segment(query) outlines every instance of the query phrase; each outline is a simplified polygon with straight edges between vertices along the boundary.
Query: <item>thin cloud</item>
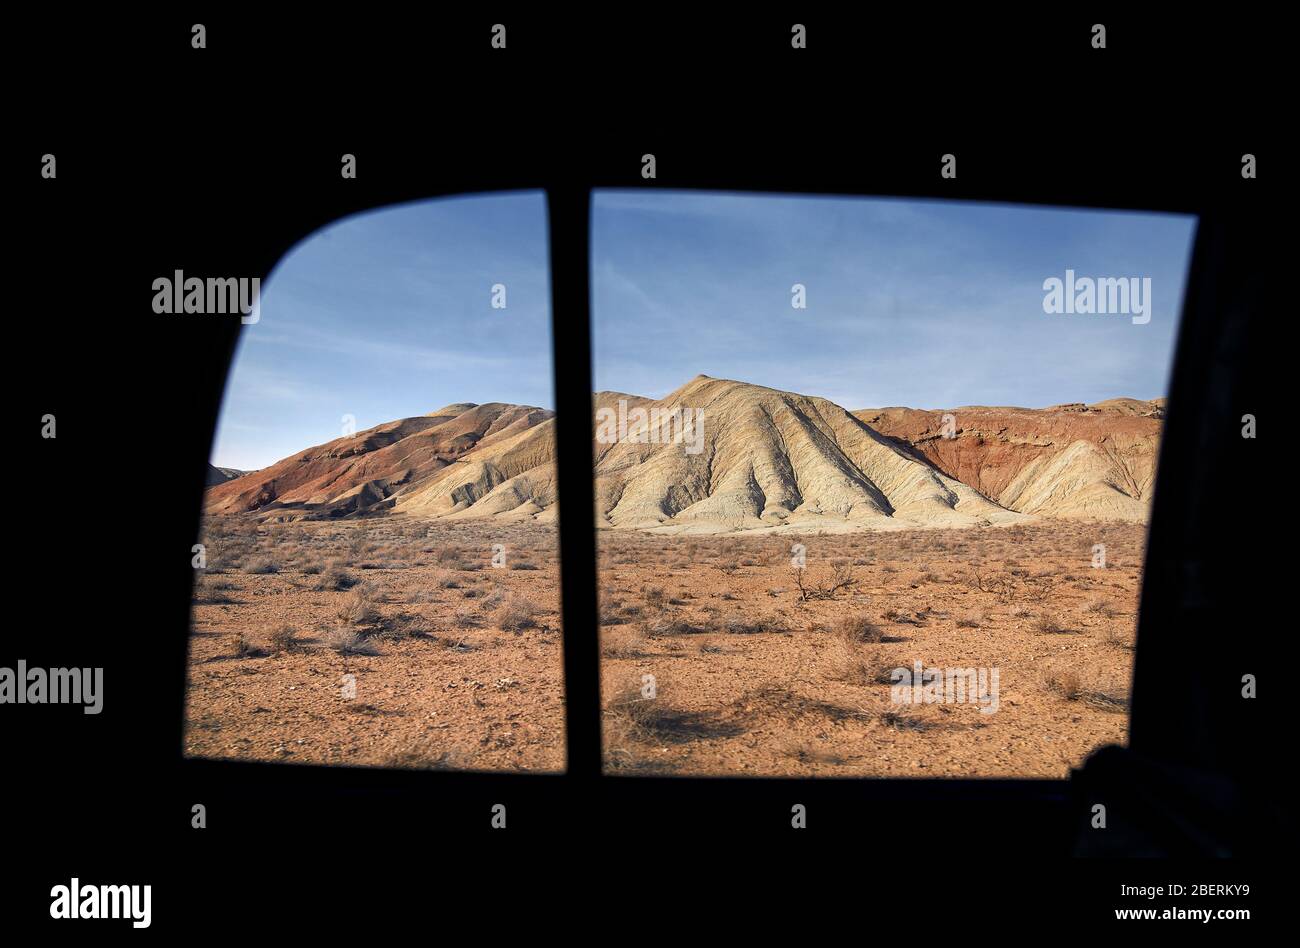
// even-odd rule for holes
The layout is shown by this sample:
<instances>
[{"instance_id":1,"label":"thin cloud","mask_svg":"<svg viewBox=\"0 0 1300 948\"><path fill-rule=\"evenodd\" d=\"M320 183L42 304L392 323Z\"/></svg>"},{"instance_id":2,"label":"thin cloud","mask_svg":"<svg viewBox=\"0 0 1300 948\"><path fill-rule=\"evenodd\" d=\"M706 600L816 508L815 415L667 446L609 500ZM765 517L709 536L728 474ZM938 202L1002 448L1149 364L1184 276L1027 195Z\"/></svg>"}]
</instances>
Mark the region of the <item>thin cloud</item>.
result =
<instances>
[{"instance_id":1,"label":"thin cloud","mask_svg":"<svg viewBox=\"0 0 1300 948\"><path fill-rule=\"evenodd\" d=\"M1045 405L1126 395L1163 395L1195 221L1186 217L947 202L699 194L694 192L599 192L593 210L594 342L596 387L661 396L702 372L835 399L848 407L891 405L940 406L978 403ZM1069 268L1108 276L1150 275L1160 289L1151 325L1134 326L1123 318L1103 324L1087 316L1065 321L1042 313L1042 281ZM792 284L806 287L807 309L791 308Z\"/></svg>"},{"instance_id":2,"label":"thin cloud","mask_svg":"<svg viewBox=\"0 0 1300 948\"><path fill-rule=\"evenodd\" d=\"M545 200L541 192L518 192L402 205L341 220L297 245L277 266L264 287L261 322L245 327L227 385L212 456L213 464L244 469L264 467L301 450L341 437L346 419L355 419L357 430L395 419L420 415L450 403L502 401L549 407L553 404ZM493 285L506 285L507 307L492 308Z\"/></svg>"}]
</instances>

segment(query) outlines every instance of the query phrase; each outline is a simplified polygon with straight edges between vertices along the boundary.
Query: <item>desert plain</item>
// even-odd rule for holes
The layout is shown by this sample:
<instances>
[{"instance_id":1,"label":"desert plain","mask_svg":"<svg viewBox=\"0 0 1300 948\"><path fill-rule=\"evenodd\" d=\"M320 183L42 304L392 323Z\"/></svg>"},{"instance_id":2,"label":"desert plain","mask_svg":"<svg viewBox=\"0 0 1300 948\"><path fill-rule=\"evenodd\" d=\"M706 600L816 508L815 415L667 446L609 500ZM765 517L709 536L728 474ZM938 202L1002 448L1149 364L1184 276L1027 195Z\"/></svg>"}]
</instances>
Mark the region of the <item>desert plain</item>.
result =
<instances>
[{"instance_id":1,"label":"desert plain","mask_svg":"<svg viewBox=\"0 0 1300 948\"><path fill-rule=\"evenodd\" d=\"M842 409L824 400L700 376L660 402L600 392L594 404L701 408L706 423L695 454L625 429L614 444L593 436L605 767L611 774L1062 777L1101 745L1125 742L1137 605L1162 403L1127 400L1040 409ZM526 406L458 404L311 447L262 471L213 473L204 510L205 567L195 572L185 754L213 758L363 766L554 772L565 768L563 651L552 413ZM919 664L926 669L997 669L996 709L969 701L899 703L893 672Z\"/></svg>"},{"instance_id":2,"label":"desert plain","mask_svg":"<svg viewBox=\"0 0 1300 948\"><path fill-rule=\"evenodd\" d=\"M599 579L606 765L612 772L1061 777L1098 745L1124 742L1144 528L1129 524L1073 523L996 528L751 538L601 534ZM327 764L553 771L564 768L563 672L556 533L550 527L456 528L368 522L343 525L283 525L215 538L243 567L207 573L196 594L186 752L198 756ZM891 701L890 669L926 666L1000 669L999 707L987 715L974 703L899 706ZM802 600L789 551L795 541L806 546L805 586L821 589L849 576L850 585L823 599ZM645 674L654 676L656 699L641 701ZM1093 567L1093 545L1106 544L1106 568ZM496 545L505 546L505 566L493 567Z\"/></svg>"}]
</instances>

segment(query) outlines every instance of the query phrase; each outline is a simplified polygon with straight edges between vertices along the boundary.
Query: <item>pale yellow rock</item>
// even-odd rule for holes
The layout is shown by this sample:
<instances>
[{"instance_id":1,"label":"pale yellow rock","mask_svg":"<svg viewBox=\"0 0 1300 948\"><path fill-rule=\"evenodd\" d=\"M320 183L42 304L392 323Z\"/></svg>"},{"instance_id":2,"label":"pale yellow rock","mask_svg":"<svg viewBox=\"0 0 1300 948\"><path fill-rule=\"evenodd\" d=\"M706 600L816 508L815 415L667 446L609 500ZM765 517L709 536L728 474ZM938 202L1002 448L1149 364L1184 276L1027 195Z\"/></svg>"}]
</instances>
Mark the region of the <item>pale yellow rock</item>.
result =
<instances>
[{"instance_id":1,"label":"pale yellow rock","mask_svg":"<svg viewBox=\"0 0 1300 948\"><path fill-rule=\"evenodd\" d=\"M1149 507L1162 403L1117 398L1094 406L1064 405L1045 410L970 408L953 410L962 428L953 440L939 437L940 413L902 408L850 412L824 399L700 375L660 401L610 391L594 394L592 427L597 526L664 533L813 532L1005 525L1039 517L1145 520ZM266 469L210 487L206 507L212 513L252 512L260 518L280 520L382 514L426 518L555 521L558 495L554 458L555 420L551 412L525 406L461 403L419 417L400 419L300 453Z\"/></svg>"}]
</instances>

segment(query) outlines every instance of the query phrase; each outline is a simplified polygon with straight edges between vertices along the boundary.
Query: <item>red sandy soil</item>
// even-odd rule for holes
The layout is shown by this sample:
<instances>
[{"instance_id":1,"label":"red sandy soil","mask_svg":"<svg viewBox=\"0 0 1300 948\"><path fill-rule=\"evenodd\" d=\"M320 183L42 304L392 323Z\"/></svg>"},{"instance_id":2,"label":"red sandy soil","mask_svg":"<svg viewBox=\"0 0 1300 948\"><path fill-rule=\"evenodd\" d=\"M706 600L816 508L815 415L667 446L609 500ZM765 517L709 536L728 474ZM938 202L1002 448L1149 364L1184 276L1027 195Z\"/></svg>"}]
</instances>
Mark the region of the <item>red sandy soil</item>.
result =
<instances>
[{"instance_id":1,"label":"red sandy soil","mask_svg":"<svg viewBox=\"0 0 1300 948\"><path fill-rule=\"evenodd\" d=\"M1045 521L1005 527L793 536L658 536L630 531L602 531L600 567L607 768L616 773L1060 777L1100 745L1125 741L1135 609L1145 528L1135 524ZM185 750L192 756L310 763L556 772L564 767L563 690L556 540L553 527L492 521L433 523L401 518L259 525L236 518L213 518L206 537L209 561L196 589ZM929 667L998 667L1000 710L983 715L975 704L897 706L874 672L919 660ZM850 581L824 599L801 599L790 561L793 542L806 545L805 590ZM377 655L340 654L340 630ZM1107 568L1091 567L1094 543L1106 544ZM640 698L644 675L655 676L656 697ZM341 576L363 582L347 590L325 588ZM496 543L506 547L506 567L490 565ZM348 674L355 676L356 697L343 696Z\"/></svg>"},{"instance_id":2,"label":"red sandy soil","mask_svg":"<svg viewBox=\"0 0 1300 948\"><path fill-rule=\"evenodd\" d=\"M674 541L620 532L602 534L601 572L607 767L612 771L688 774L1062 777L1100 745L1125 742L1135 616L1145 527L1130 524L1052 522L999 528L844 534L802 537L806 548L805 587L831 587L838 568L853 584L824 600L801 601L790 562L792 537L711 537ZM875 681L875 670L911 666L918 659L926 666L999 668L1000 709L984 715L975 704L892 705L890 684ZM842 625L863 620L874 643L846 635ZM655 676L655 701L638 702L645 674ZM1107 568L1091 567L1094 543L1106 544Z\"/></svg>"},{"instance_id":3,"label":"red sandy soil","mask_svg":"<svg viewBox=\"0 0 1300 948\"><path fill-rule=\"evenodd\" d=\"M515 527L508 533L466 526L432 529L423 524L359 521L336 525L312 524L257 528L244 523L228 536L208 536L209 567L195 594L185 752L193 756L312 763L468 769L558 771L564 768L563 690L554 529ZM332 561L347 562L346 573L363 584L347 590L314 589L329 573L305 573ZM343 654L329 645L331 633L350 629L378 655ZM338 614L358 599L357 589L367 591L375 616ZM274 646L272 632L287 625L300 641L287 649ZM505 568L491 567L493 543L507 544ZM524 604L516 616L502 613L500 601ZM344 697L345 674L355 675L355 697ZM277 573L248 572L275 566Z\"/></svg>"}]
</instances>

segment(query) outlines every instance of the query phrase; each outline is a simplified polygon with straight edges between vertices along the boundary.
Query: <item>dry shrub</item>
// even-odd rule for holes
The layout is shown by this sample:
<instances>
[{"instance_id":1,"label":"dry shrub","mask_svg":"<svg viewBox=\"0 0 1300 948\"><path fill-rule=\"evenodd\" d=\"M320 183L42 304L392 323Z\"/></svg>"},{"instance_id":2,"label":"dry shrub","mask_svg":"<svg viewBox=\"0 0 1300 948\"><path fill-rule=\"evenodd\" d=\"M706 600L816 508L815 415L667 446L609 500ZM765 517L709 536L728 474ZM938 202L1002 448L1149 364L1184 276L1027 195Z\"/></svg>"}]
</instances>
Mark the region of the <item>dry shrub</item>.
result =
<instances>
[{"instance_id":1,"label":"dry shrub","mask_svg":"<svg viewBox=\"0 0 1300 948\"><path fill-rule=\"evenodd\" d=\"M882 641L884 634L878 625L864 615L856 614L850 614L841 617L835 621L832 627L833 634L845 643L852 645L867 643L878 643Z\"/></svg>"},{"instance_id":2,"label":"dry shrub","mask_svg":"<svg viewBox=\"0 0 1300 948\"><path fill-rule=\"evenodd\" d=\"M354 588L336 612L336 616L341 620L354 626L376 625L381 621L381 615L374 603L374 594L371 587L363 585Z\"/></svg>"},{"instance_id":3,"label":"dry shrub","mask_svg":"<svg viewBox=\"0 0 1300 948\"><path fill-rule=\"evenodd\" d=\"M654 638L696 634L707 632L708 630L691 624L676 616L659 616L644 621L640 627L642 634L649 638Z\"/></svg>"},{"instance_id":4,"label":"dry shrub","mask_svg":"<svg viewBox=\"0 0 1300 948\"><path fill-rule=\"evenodd\" d=\"M1063 625L1052 615L1045 613L1033 624L1034 631L1040 634L1071 634L1075 631Z\"/></svg>"},{"instance_id":5,"label":"dry shrub","mask_svg":"<svg viewBox=\"0 0 1300 948\"><path fill-rule=\"evenodd\" d=\"M1077 671L1069 668L1047 673L1043 681L1045 689L1070 701L1078 700L1084 689L1082 675Z\"/></svg>"},{"instance_id":6,"label":"dry shrub","mask_svg":"<svg viewBox=\"0 0 1300 948\"><path fill-rule=\"evenodd\" d=\"M638 658L643 655L634 637L626 632L619 633L605 632L602 636L602 656L611 659L629 659Z\"/></svg>"},{"instance_id":7,"label":"dry shrub","mask_svg":"<svg viewBox=\"0 0 1300 948\"><path fill-rule=\"evenodd\" d=\"M1105 599L1099 597L1088 600L1084 608L1087 613L1100 615L1106 618L1112 618L1117 615L1117 611L1112 603Z\"/></svg>"},{"instance_id":8,"label":"dry shrub","mask_svg":"<svg viewBox=\"0 0 1300 948\"><path fill-rule=\"evenodd\" d=\"M345 591L355 586L360 581L338 561L331 561L320 574L313 587L316 591Z\"/></svg>"},{"instance_id":9,"label":"dry shrub","mask_svg":"<svg viewBox=\"0 0 1300 948\"><path fill-rule=\"evenodd\" d=\"M267 652L257 644L253 638L246 633L236 632L230 634L230 640L234 656L241 659L267 656Z\"/></svg>"},{"instance_id":10,"label":"dry shrub","mask_svg":"<svg viewBox=\"0 0 1300 948\"><path fill-rule=\"evenodd\" d=\"M747 635L786 631L788 627L784 621L776 617L767 617L756 620L744 619L733 617L723 622L721 628L725 633L733 635Z\"/></svg>"},{"instance_id":11,"label":"dry shrub","mask_svg":"<svg viewBox=\"0 0 1300 948\"><path fill-rule=\"evenodd\" d=\"M834 566L829 576L814 583L805 576L806 568L792 567L790 571L791 577L798 591L800 601L805 602L812 600L825 600L834 599L841 590L846 591L856 584L852 566L847 562L842 562L839 566Z\"/></svg>"},{"instance_id":12,"label":"dry shrub","mask_svg":"<svg viewBox=\"0 0 1300 948\"><path fill-rule=\"evenodd\" d=\"M644 698L638 686L630 685L615 695L604 707L608 744L615 748L631 742L657 743L684 743L711 737L734 736L742 731L739 727L719 719L716 714L682 710L674 707L664 698L661 679L657 698Z\"/></svg>"},{"instance_id":13,"label":"dry shrub","mask_svg":"<svg viewBox=\"0 0 1300 948\"><path fill-rule=\"evenodd\" d=\"M332 631L326 635L325 640L326 645L341 655L353 655L374 656L382 654L374 643L354 630L345 628L340 628Z\"/></svg>"},{"instance_id":14,"label":"dry shrub","mask_svg":"<svg viewBox=\"0 0 1300 948\"><path fill-rule=\"evenodd\" d=\"M428 741L416 746L392 753L385 761L385 766L395 768L455 771L471 769L471 760L458 750L445 750L437 747Z\"/></svg>"},{"instance_id":15,"label":"dry shrub","mask_svg":"<svg viewBox=\"0 0 1300 948\"><path fill-rule=\"evenodd\" d=\"M1051 668L1043 673L1042 682L1044 689L1068 701L1082 703L1099 710L1114 713L1126 713L1129 702L1127 689L1121 684L1097 669L1072 667Z\"/></svg>"},{"instance_id":16,"label":"dry shrub","mask_svg":"<svg viewBox=\"0 0 1300 948\"><path fill-rule=\"evenodd\" d=\"M846 763L846 759L837 753L820 748L807 741L790 740L783 742L776 747L776 752L781 755L805 764L819 764L840 765Z\"/></svg>"},{"instance_id":17,"label":"dry shrub","mask_svg":"<svg viewBox=\"0 0 1300 948\"><path fill-rule=\"evenodd\" d=\"M478 610L473 604L467 603L463 603L454 610L453 617L453 625L459 628L470 627L477 627L480 623L480 616Z\"/></svg>"},{"instance_id":18,"label":"dry shrub","mask_svg":"<svg viewBox=\"0 0 1300 948\"><path fill-rule=\"evenodd\" d=\"M281 624L272 631L268 639L271 649L276 653L286 653L300 650L302 643L294 629L289 624Z\"/></svg>"},{"instance_id":19,"label":"dry shrub","mask_svg":"<svg viewBox=\"0 0 1300 948\"><path fill-rule=\"evenodd\" d=\"M892 708L880 713L878 720L884 726L897 730L922 732L929 730L934 727L933 723L924 719L909 711Z\"/></svg>"},{"instance_id":20,"label":"dry shrub","mask_svg":"<svg viewBox=\"0 0 1300 948\"><path fill-rule=\"evenodd\" d=\"M1135 648L1135 638L1131 632L1126 632L1112 628L1107 636L1106 640L1107 644L1115 648L1125 651L1133 651Z\"/></svg>"},{"instance_id":21,"label":"dry shrub","mask_svg":"<svg viewBox=\"0 0 1300 948\"><path fill-rule=\"evenodd\" d=\"M195 593L196 602L208 604L220 604L234 602L225 592L235 588L234 584L228 580L203 573L200 577Z\"/></svg>"},{"instance_id":22,"label":"dry shrub","mask_svg":"<svg viewBox=\"0 0 1300 948\"><path fill-rule=\"evenodd\" d=\"M834 644L828 660L831 678L853 685L890 684L895 663L888 660L883 651L877 648L865 648L858 642L850 639L840 638Z\"/></svg>"},{"instance_id":23,"label":"dry shrub","mask_svg":"<svg viewBox=\"0 0 1300 948\"><path fill-rule=\"evenodd\" d=\"M493 619L497 626L504 631L519 633L536 625L537 606L528 599L519 595L511 595L497 608L493 615Z\"/></svg>"}]
</instances>

